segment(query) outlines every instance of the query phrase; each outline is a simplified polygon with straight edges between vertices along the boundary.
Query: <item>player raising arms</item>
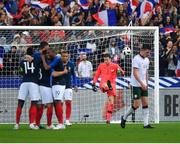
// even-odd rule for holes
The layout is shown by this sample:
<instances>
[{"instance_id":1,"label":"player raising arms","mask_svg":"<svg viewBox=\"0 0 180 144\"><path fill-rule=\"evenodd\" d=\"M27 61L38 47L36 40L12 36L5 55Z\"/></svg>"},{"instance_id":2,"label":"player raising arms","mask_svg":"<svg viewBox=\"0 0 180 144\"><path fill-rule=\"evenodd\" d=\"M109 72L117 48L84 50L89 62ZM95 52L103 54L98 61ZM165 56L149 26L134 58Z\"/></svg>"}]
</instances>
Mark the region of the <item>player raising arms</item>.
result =
<instances>
[{"instance_id":1,"label":"player raising arms","mask_svg":"<svg viewBox=\"0 0 180 144\"><path fill-rule=\"evenodd\" d=\"M19 129L19 124L22 111L22 109L26 98L29 94L29 96L31 100L31 105L29 111L30 130L31 129L37 129L39 128L35 126L35 122L37 110L37 102L38 102L40 98L38 82L39 76L39 62L38 60L34 58L30 63L28 60L22 60L20 63L20 69L23 76L22 83L20 86L18 98L18 105L16 111L16 123L14 127L14 129ZM32 48L28 48L27 51L27 55L29 55L33 56L33 50Z\"/></svg>"},{"instance_id":2,"label":"player raising arms","mask_svg":"<svg viewBox=\"0 0 180 144\"><path fill-rule=\"evenodd\" d=\"M47 51L47 56L51 59L51 63L48 65L45 59L45 57L46 56L42 55L42 59L43 65L46 70L57 71L59 72L59 76L55 77L51 77L52 79L51 83L52 85L52 92L54 100L55 110L56 115L58 120L58 125L53 129L65 129L65 126L63 124L63 97L65 89L66 82L65 81L65 77L63 75L67 73L69 71L66 68L64 69L63 63L60 57L56 55L55 49L51 48L50 47Z\"/></svg>"},{"instance_id":3,"label":"player raising arms","mask_svg":"<svg viewBox=\"0 0 180 144\"><path fill-rule=\"evenodd\" d=\"M65 103L66 107L66 120L65 124L68 126L71 126L72 125L69 120L70 120L71 112L72 94L73 96L72 87L71 81L72 77L74 82L75 82L75 86L77 84L76 75L74 69L74 65L73 63L69 61L69 55L68 51L62 51L61 54L61 58L63 62L65 68L67 68L68 72L67 74L63 75L65 78L66 84L66 88L64 94ZM62 72L55 71L52 74L52 76L56 77L62 74L60 73Z\"/></svg>"},{"instance_id":4,"label":"player raising arms","mask_svg":"<svg viewBox=\"0 0 180 144\"><path fill-rule=\"evenodd\" d=\"M131 82L132 89L133 93L133 105L125 115L121 117L121 127L124 128L125 128L125 124L128 117L130 115L137 109L139 108L140 104L141 103L142 103L142 107L144 122L144 128L153 128L149 123L148 119L149 119L148 99L148 74L149 64L149 60L148 58L150 54L151 46L146 44L144 44L140 50L140 53L133 58L132 63Z\"/></svg>"},{"instance_id":5,"label":"player raising arms","mask_svg":"<svg viewBox=\"0 0 180 144\"><path fill-rule=\"evenodd\" d=\"M111 58L110 54L106 53L104 55L104 62L99 65L94 77L93 82L93 91L97 91L95 84L100 76L101 79L100 84L100 88L103 93L107 92L108 98L108 100L106 106L106 121L109 125L111 118L112 113L114 110L114 98L116 95L116 81L117 75L124 75L125 73L123 69L117 64L111 62Z\"/></svg>"}]
</instances>

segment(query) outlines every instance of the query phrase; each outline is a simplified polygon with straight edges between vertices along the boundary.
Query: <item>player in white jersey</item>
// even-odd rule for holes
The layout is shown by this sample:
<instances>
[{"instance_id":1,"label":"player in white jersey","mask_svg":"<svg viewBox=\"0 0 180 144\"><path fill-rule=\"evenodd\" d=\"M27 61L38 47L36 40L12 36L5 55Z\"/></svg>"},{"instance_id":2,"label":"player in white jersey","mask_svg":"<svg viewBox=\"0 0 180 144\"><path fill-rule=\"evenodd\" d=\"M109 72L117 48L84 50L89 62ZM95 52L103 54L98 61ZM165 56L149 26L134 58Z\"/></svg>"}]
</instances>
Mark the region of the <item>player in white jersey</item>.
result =
<instances>
[{"instance_id":1,"label":"player in white jersey","mask_svg":"<svg viewBox=\"0 0 180 144\"><path fill-rule=\"evenodd\" d=\"M124 128L125 128L125 124L128 117L129 116L137 109L139 108L140 104L141 103L142 103L142 107L144 122L144 128L153 128L149 123L149 118L148 99L148 75L149 63L150 63L148 58L150 55L151 46L147 44L144 44L140 50L140 53L133 58L132 63L131 82L132 89L133 93L133 105L125 115L121 117L121 127Z\"/></svg>"}]
</instances>

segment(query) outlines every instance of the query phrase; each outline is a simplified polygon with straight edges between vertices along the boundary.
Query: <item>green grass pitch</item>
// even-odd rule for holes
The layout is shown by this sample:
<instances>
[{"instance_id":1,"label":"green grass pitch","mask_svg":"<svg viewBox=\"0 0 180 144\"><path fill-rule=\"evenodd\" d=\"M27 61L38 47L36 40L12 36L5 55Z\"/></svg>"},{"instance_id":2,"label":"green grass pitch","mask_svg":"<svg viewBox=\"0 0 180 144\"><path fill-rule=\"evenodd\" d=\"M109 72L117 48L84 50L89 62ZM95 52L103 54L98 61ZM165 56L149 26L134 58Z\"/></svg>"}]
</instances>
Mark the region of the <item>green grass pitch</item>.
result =
<instances>
[{"instance_id":1,"label":"green grass pitch","mask_svg":"<svg viewBox=\"0 0 180 144\"><path fill-rule=\"evenodd\" d=\"M73 126L69 127L64 130L44 130L46 129L38 130L30 130L28 129L28 125L21 125L21 128L18 130L13 130L13 125L0 125L0 142L6 143L7 142L11 143L15 142L17 143L24 142L22 143L32 142L45 143L50 142L48 143L56 142L61 143L68 142L72 143L77 142L112 142L124 142L122 143L131 142L135 143L148 142L167 142L165 143L174 142L180 142L180 123L170 122L172 123L162 123L155 125L155 129L144 129L142 128L142 124L127 124L126 128L125 129L119 128L121 127L117 124L105 125L107 124L74 124Z\"/></svg>"}]
</instances>

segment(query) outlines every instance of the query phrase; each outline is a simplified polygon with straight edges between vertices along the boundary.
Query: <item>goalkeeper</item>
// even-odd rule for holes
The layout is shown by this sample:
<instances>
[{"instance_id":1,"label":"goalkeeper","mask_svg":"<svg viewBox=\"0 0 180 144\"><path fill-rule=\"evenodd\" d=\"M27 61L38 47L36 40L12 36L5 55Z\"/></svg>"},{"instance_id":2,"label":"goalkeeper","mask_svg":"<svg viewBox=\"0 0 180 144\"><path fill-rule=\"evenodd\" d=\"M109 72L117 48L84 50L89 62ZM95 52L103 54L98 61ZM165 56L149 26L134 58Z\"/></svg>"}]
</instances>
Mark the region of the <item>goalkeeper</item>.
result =
<instances>
[{"instance_id":1,"label":"goalkeeper","mask_svg":"<svg viewBox=\"0 0 180 144\"><path fill-rule=\"evenodd\" d=\"M95 84L100 76L101 79L100 84L100 88L103 93L107 93L108 97L108 99L106 109L106 116L105 114L106 123L108 123L109 124L111 119L112 113L114 110L114 99L116 95L116 81L117 75L124 75L125 73L125 71L117 64L111 62L111 58L110 54L106 53L104 55L104 62L99 65L94 77L93 82L93 91L97 91Z\"/></svg>"}]
</instances>

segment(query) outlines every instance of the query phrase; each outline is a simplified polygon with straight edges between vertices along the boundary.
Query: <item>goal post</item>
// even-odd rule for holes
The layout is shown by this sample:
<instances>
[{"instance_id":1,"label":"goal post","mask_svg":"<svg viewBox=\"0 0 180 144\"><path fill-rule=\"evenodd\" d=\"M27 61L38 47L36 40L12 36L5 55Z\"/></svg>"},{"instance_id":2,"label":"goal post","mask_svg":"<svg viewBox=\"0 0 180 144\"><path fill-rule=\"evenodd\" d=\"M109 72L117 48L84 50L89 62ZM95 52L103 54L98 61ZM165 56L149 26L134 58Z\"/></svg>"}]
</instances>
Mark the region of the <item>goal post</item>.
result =
<instances>
[{"instance_id":1,"label":"goal post","mask_svg":"<svg viewBox=\"0 0 180 144\"><path fill-rule=\"evenodd\" d=\"M152 48L150 60L151 61L149 73L150 78L148 84L150 115L150 121L154 123L159 123L159 27L82 27L57 27L35 26L7 26L9 27L0 26L0 57L2 60L3 68L0 68L0 123L15 123L15 112L17 104L18 90L21 83L21 77L18 70L20 60L22 59L27 48L32 47L37 50L41 41L47 41L51 47L55 48L58 52L63 49L67 49L70 53L71 57L70 59L74 62L76 71L78 86L78 92L73 92L73 103L71 121L79 123L100 123L104 122L103 115L104 107L107 96L99 90L96 93L91 90L92 86L92 77L98 66L102 60L102 56L104 52L110 52L112 55L112 60L123 68L126 72L125 77L117 77L116 82L117 94L115 106L115 110L113 113L112 122L119 122L120 118L128 109L131 105L131 89L129 88L132 58L139 52L140 46L144 43L150 44ZM93 67L93 71L90 77L81 77L78 70L78 65L81 60L82 54L86 54ZM23 123L28 123L28 111L30 103L28 98L27 101L23 109L21 121ZM143 119L140 108L135 114L135 122L142 122ZM16 53L7 52L11 50L12 46L16 46ZM126 54L125 48L130 48L130 54ZM46 122L45 112L41 122ZM53 122L57 122L55 115L53 115ZM127 121L132 122L132 116ZM16 38L20 38L16 42ZM99 86L99 82L98 80L97 86Z\"/></svg>"}]
</instances>

